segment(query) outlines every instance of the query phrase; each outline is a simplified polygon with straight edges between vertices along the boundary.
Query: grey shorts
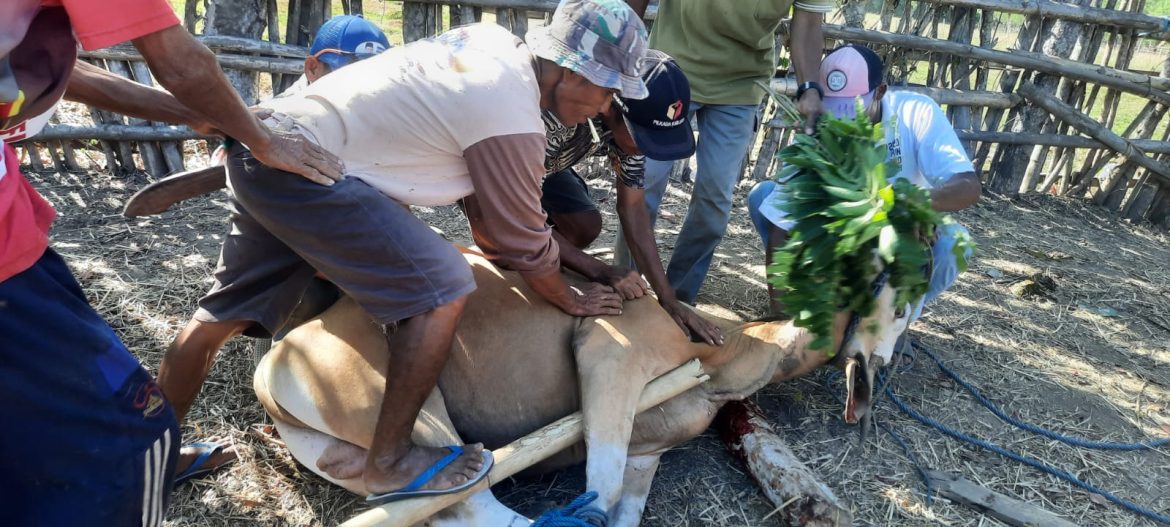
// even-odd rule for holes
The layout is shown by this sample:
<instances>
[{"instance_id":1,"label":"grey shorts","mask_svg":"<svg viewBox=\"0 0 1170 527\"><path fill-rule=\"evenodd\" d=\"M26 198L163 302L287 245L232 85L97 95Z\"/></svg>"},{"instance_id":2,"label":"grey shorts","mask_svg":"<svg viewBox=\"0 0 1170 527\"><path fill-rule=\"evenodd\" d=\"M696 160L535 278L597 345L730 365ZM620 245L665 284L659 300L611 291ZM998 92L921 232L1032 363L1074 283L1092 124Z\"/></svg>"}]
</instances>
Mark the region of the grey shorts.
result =
<instances>
[{"instance_id":1,"label":"grey shorts","mask_svg":"<svg viewBox=\"0 0 1170 527\"><path fill-rule=\"evenodd\" d=\"M541 205L548 214L571 214L597 210L597 206L594 202L587 184L573 169L569 168L546 176L542 183L542 190Z\"/></svg>"},{"instance_id":2,"label":"grey shorts","mask_svg":"<svg viewBox=\"0 0 1170 527\"><path fill-rule=\"evenodd\" d=\"M357 178L348 177L326 188L300 176L266 167L239 145L230 148L227 166L231 213L229 229L224 241L212 289L200 300L195 319L206 322L247 320L255 323L245 334L268 337L282 327L295 308L318 270L356 301L379 323L388 324L410 318L451 302L476 289L469 265L456 249L403 206Z\"/></svg>"}]
</instances>

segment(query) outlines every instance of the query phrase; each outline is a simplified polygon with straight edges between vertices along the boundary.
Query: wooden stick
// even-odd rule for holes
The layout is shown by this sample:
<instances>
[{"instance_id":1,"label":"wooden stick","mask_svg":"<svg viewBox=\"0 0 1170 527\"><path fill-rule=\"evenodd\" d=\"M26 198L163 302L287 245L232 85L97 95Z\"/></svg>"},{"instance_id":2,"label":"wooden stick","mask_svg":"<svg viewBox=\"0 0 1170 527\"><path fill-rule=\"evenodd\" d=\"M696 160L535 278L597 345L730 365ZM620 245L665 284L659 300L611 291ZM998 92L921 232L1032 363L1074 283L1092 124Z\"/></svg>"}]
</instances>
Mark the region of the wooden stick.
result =
<instances>
[{"instance_id":1,"label":"wooden stick","mask_svg":"<svg viewBox=\"0 0 1170 527\"><path fill-rule=\"evenodd\" d=\"M295 45L281 44L276 40L268 41L236 36L224 35L207 35L196 37L199 41L209 48L218 51L225 51L237 53L251 53L298 59L303 59L308 55L307 48ZM274 31L269 32L269 39L275 39L279 32L279 26ZM107 49L122 49L121 45L116 47ZM270 20L275 20L275 15L271 15Z\"/></svg>"},{"instance_id":2,"label":"wooden stick","mask_svg":"<svg viewBox=\"0 0 1170 527\"><path fill-rule=\"evenodd\" d=\"M303 60L287 58L275 58L226 54L216 54L216 58L222 68L230 69L299 75L303 72ZM140 61L144 60L137 51L120 47L114 47L90 51L83 51L79 52L79 57L124 61Z\"/></svg>"},{"instance_id":3,"label":"wooden stick","mask_svg":"<svg viewBox=\"0 0 1170 527\"><path fill-rule=\"evenodd\" d=\"M1077 527L1075 524L1051 512L1030 504L990 490L957 475L938 471L929 471L929 476L942 496L1011 525L1017 527L1041 526L1048 527Z\"/></svg>"},{"instance_id":4,"label":"wooden stick","mask_svg":"<svg viewBox=\"0 0 1170 527\"><path fill-rule=\"evenodd\" d=\"M26 141L44 142L50 140L76 139L81 140L94 139L112 141L178 141L192 139L204 139L209 140L218 139L214 136L205 136L196 132L185 126L141 126L114 124L102 124L90 126L82 126L58 124L47 126L36 136Z\"/></svg>"},{"instance_id":5,"label":"wooden stick","mask_svg":"<svg viewBox=\"0 0 1170 527\"><path fill-rule=\"evenodd\" d=\"M1170 40L1170 34L1166 33L1165 20L1159 17L1110 9L1077 6L1072 4L1055 2L1047 0L920 0L927 2L937 4L988 9L996 11L1029 15L1108 26L1154 32L1148 38L1163 40Z\"/></svg>"},{"instance_id":6,"label":"wooden stick","mask_svg":"<svg viewBox=\"0 0 1170 527\"><path fill-rule=\"evenodd\" d=\"M576 412L515 441L504 447L493 451L496 461L487 478L464 492L428 498L419 498L390 503L371 509L343 523L341 527L411 526L458 502L473 494L487 489L491 486L583 440L583 421L581 412ZM694 387L708 379L697 359L693 359L647 384L638 403L637 412L652 408Z\"/></svg>"},{"instance_id":7,"label":"wooden stick","mask_svg":"<svg viewBox=\"0 0 1170 527\"><path fill-rule=\"evenodd\" d=\"M1124 158L1149 170L1165 182L1170 183L1170 168L1148 157L1139 149L1134 144L1094 121L1091 117L1080 112L1054 97L1040 92L1036 86L1030 83L1023 83L1018 92L1031 102L1068 123L1079 131L1096 139L1115 151Z\"/></svg>"},{"instance_id":8,"label":"wooden stick","mask_svg":"<svg viewBox=\"0 0 1170 527\"><path fill-rule=\"evenodd\" d=\"M849 508L838 499L829 487L817 479L813 472L800 461L767 421L758 406L748 401L733 401L726 404L717 416L715 425L725 445L732 454L743 461L769 501L778 508L771 514L778 515L777 524L815 527L846 527L853 524Z\"/></svg>"},{"instance_id":9,"label":"wooden stick","mask_svg":"<svg viewBox=\"0 0 1170 527\"><path fill-rule=\"evenodd\" d=\"M973 106L1003 109L1010 108L1018 105L1022 100L1021 96L1011 93L1003 93L995 91L962 90L917 86L892 85L888 87L892 91L906 91L923 94L932 97L939 105L964 106ZM792 78L773 78L769 83L772 90L784 95L795 96L797 88L797 81Z\"/></svg>"},{"instance_id":10,"label":"wooden stick","mask_svg":"<svg viewBox=\"0 0 1170 527\"><path fill-rule=\"evenodd\" d=\"M1097 83L1151 99L1170 104L1170 93L1155 89L1149 84L1139 84L1120 78L1120 70L1098 65L1088 72L1081 68L1068 69L1053 63L1052 58L1045 55L1032 55L987 49L967 44L910 35L905 35L825 24L822 29L826 37L856 42L866 42L913 48L957 55L963 57L1009 65L1065 77Z\"/></svg>"}]
</instances>

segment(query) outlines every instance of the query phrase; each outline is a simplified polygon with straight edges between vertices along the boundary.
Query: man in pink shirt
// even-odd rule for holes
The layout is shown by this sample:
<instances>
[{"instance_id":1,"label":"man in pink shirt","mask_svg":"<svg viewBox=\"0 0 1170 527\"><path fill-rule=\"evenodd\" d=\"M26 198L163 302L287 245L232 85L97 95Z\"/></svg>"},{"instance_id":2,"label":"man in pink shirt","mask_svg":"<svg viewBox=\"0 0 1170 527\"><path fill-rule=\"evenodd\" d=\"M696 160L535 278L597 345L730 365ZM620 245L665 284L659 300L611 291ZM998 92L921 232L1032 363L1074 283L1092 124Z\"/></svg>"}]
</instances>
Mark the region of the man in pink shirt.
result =
<instances>
[{"instance_id":1,"label":"man in pink shirt","mask_svg":"<svg viewBox=\"0 0 1170 527\"><path fill-rule=\"evenodd\" d=\"M89 304L65 263L48 245L48 232L55 212L20 173L17 155L9 143L34 136L45 124L61 96L149 120L187 123L205 130L217 129L250 146L257 159L327 185L340 176L340 165L334 157L299 136L275 133L253 118L224 77L213 55L180 26L169 4L162 0L5 0L0 3L0 136L5 140L0 156L0 402L0 424L0 496L4 496L4 517L7 524L47 526L64 525L161 525L179 455L180 435L174 414L162 391ZM143 55L159 82L175 96L128 81L76 60L77 45L93 50L130 40Z\"/></svg>"}]
</instances>

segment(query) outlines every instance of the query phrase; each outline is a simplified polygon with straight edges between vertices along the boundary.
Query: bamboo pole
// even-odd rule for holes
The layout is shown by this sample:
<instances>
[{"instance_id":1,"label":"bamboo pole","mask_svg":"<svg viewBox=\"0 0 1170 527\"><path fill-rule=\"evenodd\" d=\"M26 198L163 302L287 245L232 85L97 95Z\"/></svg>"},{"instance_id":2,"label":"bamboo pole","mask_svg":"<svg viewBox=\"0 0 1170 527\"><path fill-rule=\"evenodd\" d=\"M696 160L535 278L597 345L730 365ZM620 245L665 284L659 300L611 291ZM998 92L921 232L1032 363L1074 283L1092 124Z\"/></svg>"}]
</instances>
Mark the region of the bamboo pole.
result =
<instances>
[{"instance_id":1,"label":"bamboo pole","mask_svg":"<svg viewBox=\"0 0 1170 527\"><path fill-rule=\"evenodd\" d=\"M1020 87L1019 91L1027 100L1068 123L1079 131L1096 139L1118 153L1124 158L1150 171L1164 182L1170 182L1170 168L1148 157L1138 148L1134 144L1094 121L1091 117L1084 114L1053 97L1040 91L1034 84L1026 83Z\"/></svg>"},{"instance_id":2,"label":"bamboo pole","mask_svg":"<svg viewBox=\"0 0 1170 527\"><path fill-rule=\"evenodd\" d=\"M575 412L492 452L496 460L487 478L470 489L463 492L422 499L413 499L390 503L371 509L343 523L341 527L409 526L420 522L475 493L486 490L491 486L581 441L584 435L582 412ZM656 406L700 384L708 379L697 359L693 359L647 384L638 403L637 412L641 412Z\"/></svg>"}]
</instances>

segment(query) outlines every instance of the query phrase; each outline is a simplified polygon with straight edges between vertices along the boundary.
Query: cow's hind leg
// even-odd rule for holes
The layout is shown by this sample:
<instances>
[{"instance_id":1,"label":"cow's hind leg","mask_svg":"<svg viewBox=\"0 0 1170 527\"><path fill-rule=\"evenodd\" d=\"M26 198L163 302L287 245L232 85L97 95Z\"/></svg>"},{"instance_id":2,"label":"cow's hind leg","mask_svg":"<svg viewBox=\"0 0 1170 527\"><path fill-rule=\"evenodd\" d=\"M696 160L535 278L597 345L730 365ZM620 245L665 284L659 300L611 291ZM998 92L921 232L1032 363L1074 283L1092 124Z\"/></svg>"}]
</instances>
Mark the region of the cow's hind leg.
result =
<instances>
[{"instance_id":1,"label":"cow's hind leg","mask_svg":"<svg viewBox=\"0 0 1170 527\"><path fill-rule=\"evenodd\" d=\"M623 477L638 399L649 378L644 361L633 361L630 356L637 351L629 349L629 342L622 337L603 319L593 319L581 328L574 343L574 348L580 381L587 453L586 464L587 490L598 492L599 497L595 505L611 516L621 496L623 484Z\"/></svg>"},{"instance_id":2,"label":"cow's hind leg","mask_svg":"<svg viewBox=\"0 0 1170 527\"><path fill-rule=\"evenodd\" d=\"M658 468L661 454L655 454L629 456L626 463L623 480L623 491L619 501L611 517L610 527L635 527L639 525L643 513L654 476Z\"/></svg>"}]
</instances>

